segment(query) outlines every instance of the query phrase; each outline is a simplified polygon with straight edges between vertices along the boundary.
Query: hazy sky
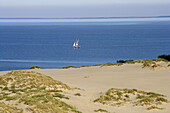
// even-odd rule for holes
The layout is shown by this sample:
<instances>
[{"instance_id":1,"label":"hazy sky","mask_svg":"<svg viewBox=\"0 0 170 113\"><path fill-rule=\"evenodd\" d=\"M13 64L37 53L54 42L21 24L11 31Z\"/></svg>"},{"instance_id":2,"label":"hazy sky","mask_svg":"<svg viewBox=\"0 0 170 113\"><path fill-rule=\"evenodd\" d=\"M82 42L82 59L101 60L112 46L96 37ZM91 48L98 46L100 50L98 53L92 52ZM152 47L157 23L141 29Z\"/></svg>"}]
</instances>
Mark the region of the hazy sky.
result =
<instances>
[{"instance_id":1,"label":"hazy sky","mask_svg":"<svg viewBox=\"0 0 170 113\"><path fill-rule=\"evenodd\" d=\"M49 18L62 17L116 17L137 16L162 16L166 15L170 16L170 0L0 0L0 18L6 18L10 17L15 18L21 17L22 18L45 17Z\"/></svg>"}]
</instances>

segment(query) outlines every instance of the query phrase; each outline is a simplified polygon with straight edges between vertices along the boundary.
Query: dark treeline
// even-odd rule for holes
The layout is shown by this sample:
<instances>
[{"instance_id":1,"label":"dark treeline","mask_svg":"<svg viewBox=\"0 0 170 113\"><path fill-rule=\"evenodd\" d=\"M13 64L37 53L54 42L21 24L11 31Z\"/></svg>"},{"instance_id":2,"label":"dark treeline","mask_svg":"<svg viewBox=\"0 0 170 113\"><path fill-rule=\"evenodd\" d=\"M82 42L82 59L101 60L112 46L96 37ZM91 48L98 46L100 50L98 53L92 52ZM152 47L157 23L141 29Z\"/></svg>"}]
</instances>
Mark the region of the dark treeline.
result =
<instances>
[{"instance_id":1,"label":"dark treeline","mask_svg":"<svg viewBox=\"0 0 170 113\"><path fill-rule=\"evenodd\" d=\"M158 58L162 58L168 61L170 61L170 55L161 55L159 56L158 57Z\"/></svg>"},{"instance_id":2,"label":"dark treeline","mask_svg":"<svg viewBox=\"0 0 170 113\"><path fill-rule=\"evenodd\" d=\"M170 61L170 55L161 55L159 56L158 57L158 58L163 59L167 61ZM124 63L133 62L135 60L117 60L117 63Z\"/></svg>"}]
</instances>

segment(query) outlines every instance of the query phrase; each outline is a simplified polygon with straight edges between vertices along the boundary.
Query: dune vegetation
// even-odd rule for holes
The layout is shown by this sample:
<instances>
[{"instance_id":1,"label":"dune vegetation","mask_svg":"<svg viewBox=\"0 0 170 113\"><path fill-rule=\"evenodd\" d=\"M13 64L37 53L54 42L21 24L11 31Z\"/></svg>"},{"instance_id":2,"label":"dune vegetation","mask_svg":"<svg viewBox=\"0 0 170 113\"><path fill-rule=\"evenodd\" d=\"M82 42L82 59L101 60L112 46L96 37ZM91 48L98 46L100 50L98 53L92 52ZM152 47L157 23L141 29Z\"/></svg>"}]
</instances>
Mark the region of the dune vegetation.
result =
<instances>
[{"instance_id":1,"label":"dune vegetation","mask_svg":"<svg viewBox=\"0 0 170 113\"><path fill-rule=\"evenodd\" d=\"M33 66L29 69L43 69L41 67L37 66Z\"/></svg>"},{"instance_id":2,"label":"dune vegetation","mask_svg":"<svg viewBox=\"0 0 170 113\"><path fill-rule=\"evenodd\" d=\"M0 102L0 112L3 113L22 113L24 111L21 109L13 106L7 105L3 102Z\"/></svg>"},{"instance_id":3,"label":"dune vegetation","mask_svg":"<svg viewBox=\"0 0 170 113\"><path fill-rule=\"evenodd\" d=\"M101 109L94 110L94 112L98 112L109 113L107 110L103 109L99 108Z\"/></svg>"},{"instance_id":4,"label":"dune vegetation","mask_svg":"<svg viewBox=\"0 0 170 113\"><path fill-rule=\"evenodd\" d=\"M81 96L81 94L80 93L76 93L73 95L77 96Z\"/></svg>"},{"instance_id":5,"label":"dune vegetation","mask_svg":"<svg viewBox=\"0 0 170 113\"><path fill-rule=\"evenodd\" d=\"M64 113L69 112L78 113L80 112L76 110L76 108L60 100L63 99L69 99L69 97L65 96L64 93L65 90L70 90L71 88L67 85L59 81L53 79L47 76L43 75L39 73L27 71L13 71L1 76L0 77L0 101L1 99L0 107L0 111L8 111L12 113L20 113L24 112L37 113Z\"/></svg>"},{"instance_id":6,"label":"dune vegetation","mask_svg":"<svg viewBox=\"0 0 170 113\"><path fill-rule=\"evenodd\" d=\"M102 95L98 98L93 101L99 103L108 105L113 106L122 106L126 104L130 104L134 106L143 106L148 110L156 109L161 110L165 108L163 108L158 107L161 105L169 102L166 98L166 96L164 95L152 92L147 92L135 89L122 89L110 88L106 93Z\"/></svg>"},{"instance_id":7,"label":"dune vegetation","mask_svg":"<svg viewBox=\"0 0 170 113\"><path fill-rule=\"evenodd\" d=\"M170 55L161 55L157 57L160 58L164 59L168 61L170 61Z\"/></svg>"},{"instance_id":8,"label":"dune vegetation","mask_svg":"<svg viewBox=\"0 0 170 113\"><path fill-rule=\"evenodd\" d=\"M100 64L88 65L78 66L80 67L72 66L68 66L60 68L58 69L64 69L75 68L90 67L98 66L102 67L107 66L122 66L124 64L132 64L139 63L143 65L143 68L148 67L152 69L159 68L163 67L162 66L156 63L158 62L162 62L160 61L168 63L169 61L163 58L156 58L158 59L148 60L150 59L136 60L117 60L117 62L115 63L110 62L105 64ZM169 67L169 66L170 65L166 66Z\"/></svg>"}]
</instances>

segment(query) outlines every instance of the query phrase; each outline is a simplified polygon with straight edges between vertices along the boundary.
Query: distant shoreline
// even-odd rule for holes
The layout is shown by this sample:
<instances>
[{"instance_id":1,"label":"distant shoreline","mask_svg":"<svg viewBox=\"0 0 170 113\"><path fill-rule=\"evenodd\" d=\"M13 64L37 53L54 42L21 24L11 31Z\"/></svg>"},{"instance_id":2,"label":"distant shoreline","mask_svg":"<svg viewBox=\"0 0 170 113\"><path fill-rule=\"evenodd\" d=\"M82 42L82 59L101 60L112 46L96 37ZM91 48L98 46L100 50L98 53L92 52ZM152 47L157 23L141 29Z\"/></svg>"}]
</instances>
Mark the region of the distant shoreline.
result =
<instances>
[{"instance_id":1,"label":"distant shoreline","mask_svg":"<svg viewBox=\"0 0 170 113\"><path fill-rule=\"evenodd\" d=\"M15 70L11 69L5 70L0 70L0 72L7 71L13 71L22 70L37 69L68 69L72 68L76 69L77 68L90 67L94 67L98 66L98 67L113 66L121 66L125 64L134 64L139 63L143 65L143 67L155 68L153 66L159 67L159 65L155 65L157 61L158 62L163 62L167 63L167 66L165 67L170 67L170 64L168 64L170 61L166 59L162 58L157 58L155 59L151 59L153 60L148 59L138 60L117 60L115 63L111 62L101 64L97 64L87 65L89 64L79 66L69 65L61 67L51 68L46 68L39 66L41 65L36 65L26 69L27 68L13 69Z\"/></svg>"},{"instance_id":2,"label":"distant shoreline","mask_svg":"<svg viewBox=\"0 0 170 113\"><path fill-rule=\"evenodd\" d=\"M44 17L40 18L33 17L31 18L9 18L11 17L7 18L0 18L1 19L112 19L117 18L115 19L120 18L169 18L170 16L140 16L142 17L138 16L137 17L135 16L130 16L128 17L63 17L49 18Z\"/></svg>"}]
</instances>

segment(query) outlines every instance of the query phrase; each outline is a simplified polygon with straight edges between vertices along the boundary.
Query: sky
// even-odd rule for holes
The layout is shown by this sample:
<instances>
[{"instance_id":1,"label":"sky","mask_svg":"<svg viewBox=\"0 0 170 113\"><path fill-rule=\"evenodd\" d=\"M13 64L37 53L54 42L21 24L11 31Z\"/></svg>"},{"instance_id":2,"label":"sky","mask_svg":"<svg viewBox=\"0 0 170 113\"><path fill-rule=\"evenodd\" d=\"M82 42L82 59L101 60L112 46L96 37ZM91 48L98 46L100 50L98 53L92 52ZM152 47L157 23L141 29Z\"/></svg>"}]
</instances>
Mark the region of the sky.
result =
<instances>
[{"instance_id":1,"label":"sky","mask_svg":"<svg viewBox=\"0 0 170 113\"><path fill-rule=\"evenodd\" d=\"M170 0L0 0L0 18L50 18L81 17L126 17L135 16L139 17L144 16L170 16Z\"/></svg>"}]
</instances>

